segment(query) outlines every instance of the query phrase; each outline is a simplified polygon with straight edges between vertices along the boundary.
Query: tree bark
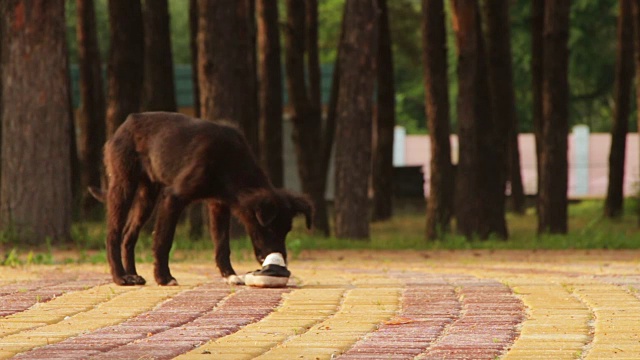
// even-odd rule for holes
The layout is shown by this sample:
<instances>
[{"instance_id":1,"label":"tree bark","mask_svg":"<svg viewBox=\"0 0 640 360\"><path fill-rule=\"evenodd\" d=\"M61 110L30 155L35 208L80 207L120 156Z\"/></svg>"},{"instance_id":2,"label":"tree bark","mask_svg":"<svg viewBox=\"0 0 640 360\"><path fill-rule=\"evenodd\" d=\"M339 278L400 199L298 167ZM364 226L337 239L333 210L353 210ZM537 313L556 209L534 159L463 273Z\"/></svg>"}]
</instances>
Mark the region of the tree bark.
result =
<instances>
[{"instance_id":1,"label":"tree bark","mask_svg":"<svg viewBox=\"0 0 640 360\"><path fill-rule=\"evenodd\" d=\"M494 137L496 141L493 145L498 149L499 157L495 160L501 163L501 170L498 174L501 182L510 181L512 198L517 212L523 212L524 198L522 180L520 173L517 133L517 122L513 75L509 9L509 0L484 0L483 5L486 27L488 75L491 99L493 120L495 130ZM497 195L504 198L504 189Z\"/></svg>"},{"instance_id":2,"label":"tree bark","mask_svg":"<svg viewBox=\"0 0 640 360\"><path fill-rule=\"evenodd\" d=\"M200 99L198 71L198 47L197 43L198 29L198 7L197 0L189 0L189 23L190 35L189 39L191 55L191 63L193 90L193 102L194 116L200 119ZM204 207L200 201L189 206L188 214L189 224L189 237L192 239L199 239L203 237L204 231Z\"/></svg>"},{"instance_id":3,"label":"tree bark","mask_svg":"<svg viewBox=\"0 0 640 360\"><path fill-rule=\"evenodd\" d=\"M308 50L313 47L317 47L317 39L313 38L309 39L309 27L306 19L313 16L315 10L307 10L307 6L318 6L315 2L306 2L294 0L287 0L287 26L285 34L285 50L286 80L291 108L291 119L293 126L293 132L292 136L296 151L298 169L303 192L310 196L315 205L314 226L327 237L329 233L329 224L325 196L328 164L323 169L322 154L324 153L323 140L327 135L323 132L321 108L318 103L319 97L319 67L317 57L317 50ZM315 58L309 60L307 64L318 67L317 69L310 69L305 67L305 52L309 58ZM305 80L307 71L315 82L310 81L308 88Z\"/></svg>"},{"instance_id":4,"label":"tree bark","mask_svg":"<svg viewBox=\"0 0 640 360\"><path fill-rule=\"evenodd\" d=\"M279 34L278 2L269 0L258 0L256 4L258 19L259 75L260 133L261 163L275 187L280 187L284 186L283 143L282 132L283 112L281 60L280 55L281 50Z\"/></svg>"},{"instance_id":5,"label":"tree bark","mask_svg":"<svg viewBox=\"0 0 640 360\"><path fill-rule=\"evenodd\" d=\"M395 118L395 90L393 58L387 0L378 0L379 12L379 22L377 64L377 105L373 120L373 130L372 175L371 179L373 196L372 203L372 221L380 221L390 219L393 213L393 149Z\"/></svg>"},{"instance_id":6,"label":"tree bark","mask_svg":"<svg viewBox=\"0 0 640 360\"><path fill-rule=\"evenodd\" d=\"M449 96L448 91L446 29L445 21L446 17L443 0L422 0L422 12L423 16L422 27L423 61L426 111L431 147L429 190L429 197L427 202L426 223L426 237L430 240L436 239L443 233L448 231L453 208L454 175L451 161Z\"/></svg>"},{"instance_id":7,"label":"tree bark","mask_svg":"<svg viewBox=\"0 0 640 360\"><path fill-rule=\"evenodd\" d=\"M453 0L454 18L454 27L458 52L458 69L459 89L458 106L459 128L459 159L456 180L455 203L458 232L469 238L478 237L485 239L492 233L502 238L508 237L504 215L504 176L506 163L505 146L496 144L504 144L504 140L497 140L497 128L493 122L483 38L482 34L478 4L472 1Z\"/></svg>"},{"instance_id":8,"label":"tree bark","mask_svg":"<svg viewBox=\"0 0 640 360\"><path fill-rule=\"evenodd\" d=\"M78 112L79 116L78 122L80 126L80 154L82 167L81 178L82 189L92 186L100 188L102 180L102 147L105 141L106 134L105 123L105 99L103 83L101 62L97 37L95 9L93 0L77 0L77 11L78 21L77 30L80 76L80 87L81 105ZM82 211L85 218L91 215L100 204L97 200L84 191L82 202Z\"/></svg>"},{"instance_id":9,"label":"tree bark","mask_svg":"<svg viewBox=\"0 0 640 360\"><path fill-rule=\"evenodd\" d=\"M372 100L375 85L374 76L377 33L377 17L375 3L369 0L352 0L345 4L345 33L344 40L341 44L340 81L340 95L337 106L336 133L336 192L335 201L336 223L336 236L340 238L369 239L369 214L368 181L371 169Z\"/></svg>"},{"instance_id":10,"label":"tree bark","mask_svg":"<svg viewBox=\"0 0 640 360\"><path fill-rule=\"evenodd\" d=\"M253 150L257 151L257 139L254 135L253 127L257 121L256 108L255 81L252 77L250 55L251 49L249 17L249 4L247 0L225 0L215 1L199 0L198 5L199 25L198 48L198 63L201 115L204 119L213 120L221 120L225 119L239 124Z\"/></svg>"},{"instance_id":11,"label":"tree bark","mask_svg":"<svg viewBox=\"0 0 640 360\"><path fill-rule=\"evenodd\" d=\"M309 84L309 91L308 89L310 103L314 111L322 116L321 85L321 72L319 60L318 45L318 0L306 0L305 12L306 18L305 24L306 28L306 34L304 43L306 47L308 80Z\"/></svg>"},{"instance_id":12,"label":"tree bark","mask_svg":"<svg viewBox=\"0 0 640 360\"><path fill-rule=\"evenodd\" d=\"M538 206L538 233L567 233L567 223L568 159L567 161L568 109L569 88L568 83L568 46L570 1L553 1L545 4L543 67L543 122L541 143L542 147L540 162L541 178Z\"/></svg>"},{"instance_id":13,"label":"tree bark","mask_svg":"<svg viewBox=\"0 0 640 360\"><path fill-rule=\"evenodd\" d=\"M257 159L260 157L258 145L257 121L256 69L253 60L254 44L252 40L252 28L250 24L253 18L249 0L222 0L216 1L198 0L198 71L200 98L201 118L212 121L225 120L237 123L242 130ZM238 237L244 231L238 222L232 222L231 237Z\"/></svg>"},{"instance_id":14,"label":"tree bark","mask_svg":"<svg viewBox=\"0 0 640 360\"><path fill-rule=\"evenodd\" d=\"M517 123L510 129L507 157L508 155L508 179L510 183L511 191L511 210L518 215L522 215L525 213L526 199L522 177L519 147L519 133Z\"/></svg>"},{"instance_id":15,"label":"tree bark","mask_svg":"<svg viewBox=\"0 0 640 360\"><path fill-rule=\"evenodd\" d=\"M260 134L259 113L258 74L257 45L256 3L256 0L246 0L248 9L245 14L248 27L249 38L248 53L250 74L249 72L250 81L249 85L252 98L250 103L251 105L251 122L246 126L245 131L248 140L259 162L262 155L260 152Z\"/></svg>"},{"instance_id":16,"label":"tree bark","mask_svg":"<svg viewBox=\"0 0 640 360\"><path fill-rule=\"evenodd\" d=\"M469 238L478 237L485 239L494 234L502 238L508 237L504 212L504 199L506 163L506 137L498 138L502 133L492 117L492 110L484 41L478 4L471 1L457 1L452 1L454 12L454 27L458 49L458 66L459 92L458 105L459 127L459 159L456 180L456 196L455 203L458 232Z\"/></svg>"},{"instance_id":17,"label":"tree bark","mask_svg":"<svg viewBox=\"0 0 640 360\"><path fill-rule=\"evenodd\" d=\"M106 116L107 128L107 137L110 137L129 114L140 111L140 107L143 77L144 41L143 34L142 13L140 0L109 0L108 4L110 31L110 42L109 59L107 72L108 78L107 112Z\"/></svg>"},{"instance_id":18,"label":"tree bark","mask_svg":"<svg viewBox=\"0 0 640 360\"><path fill-rule=\"evenodd\" d=\"M607 193L604 211L605 216L612 218L618 217L623 214L624 191L624 172L626 145L626 140L628 129L631 100L631 90L634 74L634 65L633 58L634 54L632 0L620 0L620 9L618 20L617 38L618 36L614 99L614 115L611 133L611 146L609 160L609 172Z\"/></svg>"},{"instance_id":19,"label":"tree bark","mask_svg":"<svg viewBox=\"0 0 640 360\"><path fill-rule=\"evenodd\" d=\"M454 29L456 36L456 40L458 56L458 84L459 88L457 104L458 112L459 161L457 166L455 198L455 208L458 232L468 237L476 235L481 219L481 200L479 196L480 150L478 144L477 117L475 103L477 79L477 39L476 30L477 12L475 6L469 2L452 0Z\"/></svg>"},{"instance_id":20,"label":"tree bark","mask_svg":"<svg viewBox=\"0 0 640 360\"><path fill-rule=\"evenodd\" d=\"M481 18L479 4L476 2L477 12L476 32L478 46L477 67L478 71L477 82L476 103L478 127L477 127L480 150L480 194L482 198L480 202L483 210L484 218L479 225L478 235L484 240L493 234L502 239L508 239L508 232L505 215L505 188L507 176L507 147L510 123L501 118L499 119L494 116L494 109L491 93L491 85L489 81L488 54Z\"/></svg>"},{"instance_id":21,"label":"tree bark","mask_svg":"<svg viewBox=\"0 0 640 360\"><path fill-rule=\"evenodd\" d=\"M533 116L533 126L536 148L536 166L537 172L536 191L538 195L540 191L541 172L540 163L542 148L541 142L543 125L542 107L543 69L542 65L543 59L543 41L545 0L532 0L532 18L531 22L532 42L531 68L532 78Z\"/></svg>"},{"instance_id":22,"label":"tree bark","mask_svg":"<svg viewBox=\"0 0 640 360\"><path fill-rule=\"evenodd\" d=\"M632 3L633 25L634 35L634 61L636 78L635 79L636 100L636 104L640 104L640 0L633 0ZM640 110L637 114L637 125L640 130ZM640 215L640 207L638 208L638 215ZM640 226L640 216L638 218L638 223Z\"/></svg>"},{"instance_id":23,"label":"tree bark","mask_svg":"<svg viewBox=\"0 0 640 360\"><path fill-rule=\"evenodd\" d=\"M189 0L189 42L191 54L191 64L193 88L193 108L195 118L200 118L201 114L198 69L198 25L199 21L198 14L198 0Z\"/></svg>"},{"instance_id":24,"label":"tree bark","mask_svg":"<svg viewBox=\"0 0 640 360\"><path fill-rule=\"evenodd\" d=\"M144 0L143 18L144 30L144 74L142 100L141 108L145 111L177 111L177 107L175 91L173 61L172 54L168 0Z\"/></svg>"},{"instance_id":25,"label":"tree bark","mask_svg":"<svg viewBox=\"0 0 640 360\"><path fill-rule=\"evenodd\" d=\"M70 239L72 197L71 192L70 136L69 129L71 120L69 110L70 97L65 29L65 4L63 0L8 0L0 2L0 13L3 18L0 43L2 58L0 65L2 82L2 158L2 183L0 187L0 224L4 230L16 235L18 241L30 243L43 243L47 238L56 241Z\"/></svg>"}]
</instances>

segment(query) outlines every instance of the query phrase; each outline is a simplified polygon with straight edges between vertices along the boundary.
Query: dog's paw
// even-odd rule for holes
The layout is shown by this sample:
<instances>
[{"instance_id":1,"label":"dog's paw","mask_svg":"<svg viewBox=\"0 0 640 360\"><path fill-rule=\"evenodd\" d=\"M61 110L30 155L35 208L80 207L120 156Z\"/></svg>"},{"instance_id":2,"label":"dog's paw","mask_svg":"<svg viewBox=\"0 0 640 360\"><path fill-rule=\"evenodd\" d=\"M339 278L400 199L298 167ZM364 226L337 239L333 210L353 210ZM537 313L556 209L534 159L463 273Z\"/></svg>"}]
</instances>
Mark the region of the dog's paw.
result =
<instances>
[{"instance_id":1,"label":"dog's paw","mask_svg":"<svg viewBox=\"0 0 640 360\"><path fill-rule=\"evenodd\" d=\"M142 277L136 274L132 274L130 275L125 275L125 278L127 282L131 282L134 285L144 285L146 284L146 280Z\"/></svg>"},{"instance_id":2,"label":"dog's paw","mask_svg":"<svg viewBox=\"0 0 640 360\"><path fill-rule=\"evenodd\" d=\"M245 284L243 275L242 277L234 274L235 275L231 275L225 278L226 283L230 285L243 285Z\"/></svg>"},{"instance_id":3,"label":"dog's paw","mask_svg":"<svg viewBox=\"0 0 640 360\"><path fill-rule=\"evenodd\" d=\"M177 286L178 284L178 283L176 279L172 277L167 277L169 278L156 279L157 284L161 286Z\"/></svg>"},{"instance_id":4,"label":"dog's paw","mask_svg":"<svg viewBox=\"0 0 640 360\"><path fill-rule=\"evenodd\" d=\"M114 282L119 285L125 286L129 286L142 285L146 284L146 280L142 277L138 275L134 275L129 274L119 277L114 277Z\"/></svg>"},{"instance_id":5,"label":"dog's paw","mask_svg":"<svg viewBox=\"0 0 640 360\"><path fill-rule=\"evenodd\" d=\"M163 285L165 286L178 286L178 283L176 279L174 278L172 279L167 283Z\"/></svg>"}]
</instances>

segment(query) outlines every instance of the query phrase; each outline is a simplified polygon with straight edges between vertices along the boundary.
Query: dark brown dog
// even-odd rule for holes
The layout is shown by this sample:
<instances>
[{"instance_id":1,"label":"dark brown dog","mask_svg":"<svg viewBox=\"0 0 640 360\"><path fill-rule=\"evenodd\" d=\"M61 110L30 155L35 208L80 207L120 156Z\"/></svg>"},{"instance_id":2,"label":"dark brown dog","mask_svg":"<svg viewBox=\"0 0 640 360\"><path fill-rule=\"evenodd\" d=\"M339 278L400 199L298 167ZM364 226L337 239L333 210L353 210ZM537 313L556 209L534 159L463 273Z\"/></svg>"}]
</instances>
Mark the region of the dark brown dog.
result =
<instances>
[{"instance_id":1,"label":"dark brown dog","mask_svg":"<svg viewBox=\"0 0 640 360\"><path fill-rule=\"evenodd\" d=\"M229 230L231 214L239 218L251 238L256 259L261 263L269 253L280 252L286 258L285 238L292 226L292 218L298 214L305 214L307 227L311 228L312 206L307 198L274 188L252 154L246 140L237 128L229 124L200 120L176 113L151 112L130 115L105 145L104 161L108 177L108 188L104 197L99 189L89 189L95 197L106 199L108 232L106 243L108 259L114 283L121 285L142 285L146 280L136 273L134 249L141 228L148 219L157 201L157 217L153 235L154 273L156 282L161 285L176 285L177 281L170 273L168 262L174 234L179 215L191 201L205 200L208 206L211 236L214 242L216 263L222 275L230 283L242 283L230 263Z\"/></svg>"}]
</instances>

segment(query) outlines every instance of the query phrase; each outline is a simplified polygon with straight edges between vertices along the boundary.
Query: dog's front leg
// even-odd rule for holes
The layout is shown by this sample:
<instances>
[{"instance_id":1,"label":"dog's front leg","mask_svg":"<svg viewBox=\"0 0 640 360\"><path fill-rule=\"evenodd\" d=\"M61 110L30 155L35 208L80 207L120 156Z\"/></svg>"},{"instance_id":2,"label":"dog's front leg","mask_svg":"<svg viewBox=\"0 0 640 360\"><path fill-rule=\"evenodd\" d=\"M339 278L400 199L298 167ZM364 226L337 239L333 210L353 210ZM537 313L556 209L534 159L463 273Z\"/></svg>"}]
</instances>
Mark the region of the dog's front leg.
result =
<instances>
[{"instance_id":1,"label":"dog's front leg","mask_svg":"<svg viewBox=\"0 0 640 360\"><path fill-rule=\"evenodd\" d=\"M155 260L154 267L154 273L156 281L159 285L178 285L176 279L171 275L168 264L169 260L169 256L178 219L181 212L185 206L185 202L177 196L168 191L159 204L154 232L153 243L153 248Z\"/></svg>"},{"instance_id":2,"label":"dog's front leg","mask_svg":"<svg viewBox=\"0 0 640 360\"><path fill-rule=\"evenodd\" d=\"M209 201L208 204L210 227L210 234L214 243L216 264L222 276L229 284L238 285L244 284L243 279L237 276L230 262L230 252L229 237L230 221L231 217L230 208L226 205L216 201Z\"/></svg>"}]
</instances>

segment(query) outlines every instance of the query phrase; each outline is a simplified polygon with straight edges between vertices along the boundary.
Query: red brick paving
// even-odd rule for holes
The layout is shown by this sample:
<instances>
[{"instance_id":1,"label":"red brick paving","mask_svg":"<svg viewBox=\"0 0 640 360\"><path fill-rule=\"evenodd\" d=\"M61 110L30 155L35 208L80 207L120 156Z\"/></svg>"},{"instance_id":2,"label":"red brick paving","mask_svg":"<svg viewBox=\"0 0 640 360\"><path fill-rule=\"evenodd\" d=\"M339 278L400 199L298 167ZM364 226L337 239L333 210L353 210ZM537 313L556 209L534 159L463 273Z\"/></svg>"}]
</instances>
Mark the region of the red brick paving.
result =
<instances>
[{"instance_id":1,"label":"red brick paving","mask_svg":"<svg viewBox=\"0 0 640 360\"><path fill-rule=\"evenodd\" d=\"M426 359L451 359L456 358L493 359L498 355L514 340L518 333L517 327L524 319L522 302L514 296L507 287L493 280L482 280L469 277L435 276L405 273L399 276L406 279L406 289L402 298L402 307L396 318L392 319L348 350L338 359L412 359L417 356Z\"/></svg>"},{"instance_id":2,"label":"red brick paving","mask_svg":"<svg viewBox=\"0 0 640 360\"><path fill-rule=\"evenodd\" d=\"M136 359L152 357L154 359L169 359L192 349L209 340L227 335L252 322L257 321L268 314L279 304L282 294L289 289L264 289L242 288L232 292L229 286L220 282L211 283L180 293L151 311L147 312L118 325L108 327L17 355L15 359Z\"/></svg>"},{"instance_id":3,"label":"red brick paving","mask_svg":"<svg viewBox=\"0 0 640 360\"><path fill-rule=\"evenodd\" d=\"M46 302L65 293L82 290L107 283L111 280L104 278L72 280L67 281L50 279L16 283L4 286L0 290L0 318L23 311L38 303Z\"/></svg>"},{"instance_id":4,"label":"red brick paving","mask_svg":"<svg viewBox=\"0 0 640 360\"><path fill-rule=\"evenodd\" d=\"M431 267L419 262L412 263L421 267L421 272L379 270L379 263L359 267L360 263L348 263L349 269L332 263L327 267L314 269L310 283L322 286L332 286L322 283L322 269L330 269L332 274L351 273L382 274L405 284L398 313L362 339L352 344L339 358L347 359L495 359L504 354L519 336L519 327L525 320L525 308L519 296L514 295L509 287L491 277L488 272L503 274L496 277L527 279L529 275L537 276L532 283L545 284L546 274L558 276L556 286L566 279L587 278L616 285L640 299L640 267L631 261L622 274L606 268L561 266L556 263L557 271L539 264L520 261L521 267L511 267L507 264L477 263L466 264L447 262L441 267ZM152 310L117 325L103 328L20 354L16 359L49 359L110 358L137 359L141 358L168 359L192 350L205 342L231 334L267 316L281 303L283 294L293 289L259 289L240 287L232 288L216 279L212 282L178 293ZM52 280L49 276L38 280L0 286L0 314L10 314L25 310L34 304L36 299L46 301L56 296L109 282L108 275L84 276L64 273L65 279ZM203 266L190 269L193 273L210 272ZM572 291L570 280L566 288L568 297ZM402 268L402 264L395 262L388 267ZM487 279L462 274L479 274ZM517 344L525 337L524 331Z\"/></svg>"}]
</instances>

